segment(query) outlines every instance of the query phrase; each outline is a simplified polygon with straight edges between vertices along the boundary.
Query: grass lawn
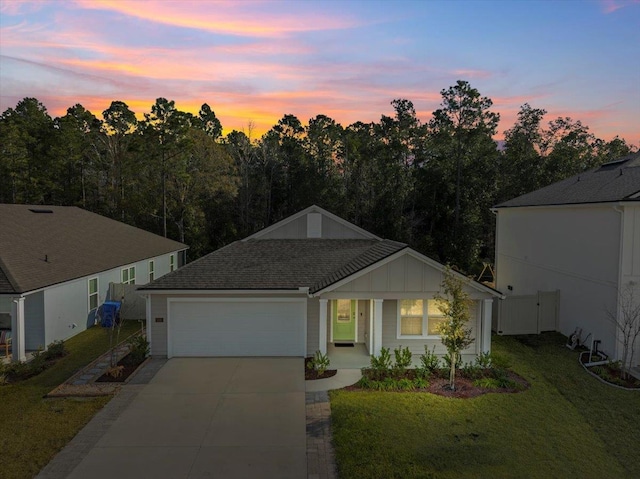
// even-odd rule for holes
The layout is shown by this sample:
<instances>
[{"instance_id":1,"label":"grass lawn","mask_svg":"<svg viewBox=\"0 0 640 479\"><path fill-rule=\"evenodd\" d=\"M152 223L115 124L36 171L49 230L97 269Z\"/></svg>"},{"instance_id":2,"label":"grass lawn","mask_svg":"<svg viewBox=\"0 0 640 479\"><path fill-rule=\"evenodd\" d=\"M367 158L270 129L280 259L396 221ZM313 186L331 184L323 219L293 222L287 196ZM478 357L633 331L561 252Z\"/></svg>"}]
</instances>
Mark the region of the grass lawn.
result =
<instances>
[{"instance_id":1,"label":"grass lawn","mask_svg":"<svg viewBox=\"0 0 640 479\"><path fill-rule=\"evenodd\" d=\"M83 399L69 398L43 399L44 395L63 382L83 367L108 350L109 346L109 334L107 329L94 327L64 342L69 354L59 360L56 364L39 375L15 384L0 386L0 410L2 416L0 420L0 478L30 478L36 475L76 434L111 398L107 397ZM138 321L124 322L120 335L122 340L141 328Z\"/></svg>"},{"instance_id":2,"label":"grass lawn","mask_svg":"<svg viewBox=\"0 0 640 479\"><path fill-rule=\"evenodd\" d=\"M578 354L564 347L565 338L558 334L550 333L520 341L515 338L493 336L493 352L508 359L513 369L532 384L529 390L515 394L489 394L472 399L452 399L424 393L397 393L332 391L331 398L334 443L340 476L344 479L361 478L597 478L640 478L640 392L619 390L603 384L586 373L578 363Z\"/></svg>"}]
</instances>

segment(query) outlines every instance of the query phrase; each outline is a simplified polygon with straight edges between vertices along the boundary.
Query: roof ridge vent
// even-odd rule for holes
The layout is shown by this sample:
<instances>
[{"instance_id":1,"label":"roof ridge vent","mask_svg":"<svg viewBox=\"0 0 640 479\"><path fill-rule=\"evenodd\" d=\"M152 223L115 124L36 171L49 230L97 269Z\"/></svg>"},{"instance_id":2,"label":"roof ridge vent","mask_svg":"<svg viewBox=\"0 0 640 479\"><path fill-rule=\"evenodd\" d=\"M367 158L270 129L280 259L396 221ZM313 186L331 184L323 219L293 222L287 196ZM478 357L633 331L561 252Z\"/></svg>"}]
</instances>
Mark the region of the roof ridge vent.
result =
<instances>
[{"instance_id":1,"label":"roof ridge vent","mask_svg":"<svg viewBox=\"0 0 640 479\"><path fill-rule=\"evenodd\" d=\"M626 158L620 159L619 159L602 164L595 172L615 170L619 167L620 167L626 163L629 159L627 156Z\"/></svg>"}]
</instances>

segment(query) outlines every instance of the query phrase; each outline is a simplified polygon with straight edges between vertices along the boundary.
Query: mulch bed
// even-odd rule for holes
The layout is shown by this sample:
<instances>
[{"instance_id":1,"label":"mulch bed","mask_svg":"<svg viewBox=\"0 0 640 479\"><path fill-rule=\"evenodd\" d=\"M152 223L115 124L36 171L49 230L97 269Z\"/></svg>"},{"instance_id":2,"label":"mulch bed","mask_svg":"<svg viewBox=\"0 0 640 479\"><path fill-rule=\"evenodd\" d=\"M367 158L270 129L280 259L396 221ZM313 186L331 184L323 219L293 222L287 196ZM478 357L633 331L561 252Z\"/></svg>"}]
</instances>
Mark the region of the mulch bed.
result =
<instances>
[{"instance_id":1,"label":"mulch bed","mask_svg":"<svg viewBox=\"0 0 640 479\"><path fill-rule=\"evenodd\" d=\"M437 375L433 376L428 380L429 384L427 388L422 388L411 391L389 391L393 392L429 393L451 398L456 398L465 399L472 398L489 393L516 393L521 392L529 388L529 383L523 378L512 371L508 371L507 375L510 380L516 383L520 387L514 388L485 388L474 385L474 380L465 377L460 374L456 375L455 384L456 389L452 391L449 387L449 378ZM350 391L371 391L371 389L362 388L356 385L343 388ZM414 379L414 371L408 370L405 377L409 379Z\"/></svg>"},{"instance_id":2,"label":"mulch bed","mask_svg":"<svg viewBox=\"0 0 640 479\"><path fill-rule=\"evenodd\" d=\"M529 384L526 380L512 372L508 372L509 379L521 385L523 389L509 388L484 388L473 385L473 380L462 377L456 377L455 383L456 387L455 391L449 390L449 382L448 378L434 378L430 380L429 386L426 390L426 392L446 397L459 398L471 398L490 393L518 393L528 388Z\"/></svg>"},{"instance_id":3,"label":"mulch bed","mask_svg":"<svg viewBox=\"0 0 640 479\"><path fill-rule=\"evenodd\" d=\"M142 361L133 361L130 355L125 355L117 364L117 366L122 366L121 374L115 377L106 373L99 377L95 382L122 383L126 381L139 367L147 358L143 358Z\"/></svg>"},{"instance_id":4,"label":"mulch bed","mask_svg":"<svg viewBox=\"0 0 640 479\"><path fill-rule=\"evenodd\" d=\"M639 380L632 376L625 378L622 377L622 372L620 369L608 364L604 364L597 366L586 367L586 365L589 361L589 353L584 353L580 355L580 360L587 370L609 384L631 389L640 389L640 380ZM605 377L601 374L598 373L598 370L604 371ZM594 357L594 361L600 359Z\"/></svg>"},{"instance_id":5,"label":"mulch bed","mask_svg":"<svg viewBox=\"0 0 640 479\"><path fill-rule=\"evenodd\" d=\"M336 375L337 371L336 369L331 370L327 370L320 376L317 371L313 369L309 369L308 365L309 365L312 359L311 357L307 357L304 364L305 370L305 380L314 380L328 378Z\"/></svg>"}]
</instances>

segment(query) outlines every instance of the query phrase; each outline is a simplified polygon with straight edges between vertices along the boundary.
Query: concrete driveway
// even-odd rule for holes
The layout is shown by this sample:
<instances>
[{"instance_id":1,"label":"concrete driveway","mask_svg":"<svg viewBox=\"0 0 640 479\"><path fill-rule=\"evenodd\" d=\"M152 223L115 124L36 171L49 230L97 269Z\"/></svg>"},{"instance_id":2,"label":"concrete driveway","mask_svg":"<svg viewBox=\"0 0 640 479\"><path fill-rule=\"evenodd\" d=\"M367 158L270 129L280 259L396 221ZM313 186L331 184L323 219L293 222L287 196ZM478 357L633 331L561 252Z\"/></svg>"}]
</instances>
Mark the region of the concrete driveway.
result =
<instances>
[{"instance_id":1,"label":"concrete driveway","mask_svg":"<svg viewBox=\"0 0 640 479\"><path fill-rule=\"evenodd\" d=\"M176 358L169 360L126 408L71 474L70 478L120 479L148 477L159 478L307 478L305 417L305 387L302 358Z\"/></svg>"}]
</instances>

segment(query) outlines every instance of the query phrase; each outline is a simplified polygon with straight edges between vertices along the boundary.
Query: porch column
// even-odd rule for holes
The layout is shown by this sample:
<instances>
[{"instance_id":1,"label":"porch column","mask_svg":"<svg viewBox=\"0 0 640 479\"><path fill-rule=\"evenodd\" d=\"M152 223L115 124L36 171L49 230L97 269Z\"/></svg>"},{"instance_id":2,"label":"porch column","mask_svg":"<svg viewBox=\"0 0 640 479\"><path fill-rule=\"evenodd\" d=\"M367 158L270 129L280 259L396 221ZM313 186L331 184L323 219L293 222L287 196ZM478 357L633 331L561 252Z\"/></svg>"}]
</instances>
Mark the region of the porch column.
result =
<instances>
[{"instance_id":1,"label":"porch column","mask_svg":"<svg viewBox=\"0 0 640 479\"><path fill-rule=\"evenodd\" d=\"M12 362L25 361L26 359L25 346L25 335L24 312L24 297L20 297L13 300L12 309Z\"/></svg>"},{"instance_id":2,"label":"porch column","mask_svg":"<svg viewBox=\"0 0 640 479\"><path fill-rule=\"evenodd\" d=\"M382 345L382 309L383 299L374 299L374 317L373 346L372 355L377 356L381 353Z\"/></svg>"},{"instance_id":3,"label":"porch column","mask_svg":"<svg viewBox=\"0 0 640 479\"><path fill-rule=\"evenodd\" d=\"M319 299L319 350L324 356L327 352L327 309L328 299Z\"/></svg>"},{"instance_id":4,"label":"porch column","mask_svg":"<svg viewBox=\"0 0 640 479\"><path fill-rule=\"evenodd\" d=\"M492 316L492 307L493 299L484 299L482 302L482 328L481 332L482 336L482 346L481 351L484 353L489 353L491 350L491 338Z\"/></svg>"},{"instance_id":5,"label":"porch column","mask_svg":"<svg viewBox=\"0 0 640 479\"><path fill-rule=\"evenodd\" d=\"M369 300L369 318L368 333L369 331L368 338L368 342L367 347L369 354L372 354L373 348L374 325L373 321L374 313L374 304L373 300Z\"/></svg>"}]
</instances>

